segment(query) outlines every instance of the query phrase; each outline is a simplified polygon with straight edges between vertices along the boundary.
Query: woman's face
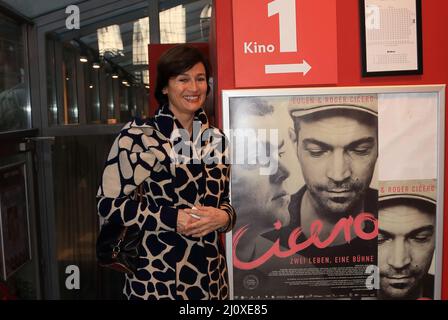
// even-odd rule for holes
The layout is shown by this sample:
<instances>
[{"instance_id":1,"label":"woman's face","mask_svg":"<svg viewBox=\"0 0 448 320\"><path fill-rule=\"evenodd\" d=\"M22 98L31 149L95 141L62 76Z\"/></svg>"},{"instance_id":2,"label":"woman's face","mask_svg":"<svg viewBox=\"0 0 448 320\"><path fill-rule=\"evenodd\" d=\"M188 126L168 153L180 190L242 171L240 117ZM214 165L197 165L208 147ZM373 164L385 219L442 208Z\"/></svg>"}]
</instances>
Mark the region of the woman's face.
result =
<instances>
[{"instance_id":1,"label":"woman's face","mask_svg":"<svg viewBox=\"0 0 448 320\"><path fill-rule=\"evenodd\" d=\"M207 93L207 81L205 68L202 63L198 63L191 68L183 73L169 79L168 85L164 88L162 92L168 95L169 105L170 109L176 117L182 114L193 114L202 107L205 101Z\"/></svg>"}]
</instances>

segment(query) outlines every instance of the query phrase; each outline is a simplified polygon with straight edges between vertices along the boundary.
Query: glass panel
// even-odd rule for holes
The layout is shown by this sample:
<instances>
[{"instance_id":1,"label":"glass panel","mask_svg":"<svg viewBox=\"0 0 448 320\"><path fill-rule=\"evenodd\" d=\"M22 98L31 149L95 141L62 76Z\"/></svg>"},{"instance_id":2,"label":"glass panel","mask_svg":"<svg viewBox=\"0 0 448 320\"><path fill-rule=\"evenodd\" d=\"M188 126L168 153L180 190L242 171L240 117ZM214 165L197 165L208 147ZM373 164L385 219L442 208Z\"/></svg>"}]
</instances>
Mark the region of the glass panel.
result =
<instances>
[{"instance_id":1,"label":"glass panel","mask_svg":"<svg viewBox=\"0 0 448 320\"><path fill-rule=\"evenodd\" d=\"M140 117L141 118L145 118L149 116L148 112L149 108L148 103L149 105L149 91L147 88L143 87L135 87L134 90L136 91L135 95L137 100L136 103L136 108L137 108L136 112L136 116Z\"/></svg>"},{"instance_id":2,"label":"glass panel","mask_svg":"<svg viewBox=\"0 0 448 320\"><path fill-rule=\"evenodd\" d=\"M185 5L180 5L160 12L159 16L160 26L160 41L162 44L171 43L186 43L186 36L185 13Z\"/></svg>"},{"instance_id":3,"label":"glass panel","mask_svg":"<svg viewBox=\"0 0 448 320\"><path fill-rule=\"evenodd\" d=\"M108 123L112 124L113 123L117 123L117 120L115 116L114 99L114 95L113 84L112 79L110 75L106 75L106 81L107 101L107 115Z\"/></svg>"},{"instance_id":4,"label":"glass panel","mask_svg":"<svg viewBox=\"0 0 448 320\"><path fill-rule=\"evenodd\" d=\"M0 131L18 130L31 128L31 110L28 101L28 85L25 74L25 46L24 27L20 24L0 13Z\"/></svg>"},{"instance_id":5,"label":"glass panel","mask_svg":"<svg viewBox=\"0 0 448 320\"><path fill-rule=\"evenodd\" d=\"M64 47L63 52L63 73L64 77L63 88L63 100L64 124L73 124L78 123L78 108L76 90L76 56L74 51L69 48Z\"/></svg>"},{"instance_id":6,"label":"glass panel","mask_svg":"<svg viewBox=\"0 0 448 320\"><path fill-rule=\"evenodd\" d=\"M120 299L124 282L124 278L122 274L99 267L96 259L95 244L99 228L99 218L96 211L96 195L105 161L110 147L116 135L108 135L70 136L56 137L52 155L55 198L55 208L56 238L59 285L61 299ZM65 285L67 277L65 270L70 264L79 267L81 277L79 290L68 290Z\"/></svg>"},{"instance_id":7,"label":"glass panel","mask_svg":"<svg viewBox=\"0 0 448 320\"><path fill-rule=\"evenodd\" d=\"M97 30L98 46L100 56L110 57L119 56L123 56L123 44L120 31L120 25L112 25L107 27L101 28Z\"/></svg>"},{"instance_id":8,"label":"glass panel","mask_svg":"<svg viewBox=\"0 0 448 320\"><path fill-rule=\"evenodd\" d=\"M56 125L58 124L58 115L57 100L56 91L57 93L56 85L55 64L56 66L55 59L55 41L47 37L46 47L47 65L46 67L47 71L47 98L48 114L48 118L49 126Z\"/></svg>"},{"instance_id":9,"label":"glass panel","mask_svg":"<svg viewBox=\"0 0 448 320\"><path fill-rule=\"evenodd\" d=\"M92 55L91 59L99 63L100 82L99 103L87 103L87 113L94 112L102 115L102 121L111 124L119 122L123 123L128 121L135 116L143 116L148 108L146 93L140 97L135 96L147 91L149 83L148 63L149 19L143 13L141 18L123 23L119 25L112 25L100 28L93 33L84 36L76 40L84 50L88 51ZM93 115L91 124L96 122L99 117ZM87 79L86 71L86 81L92 84L94 79ZM94 88L89 87L90 91L96 87L93 83ZM91 110L100 106L100 109Z\"/></svg>"},{"instance_id":10,"label":"glass panel","mask_svg":"<svg viewBox=\"0 0 448 320\"><path fill-rule=\"evenodd\" d=\"M128 88L124 85L121 82L119 86L120 96L119 95L120 103L120 119L124 122L131 119L132 116L128 106Z\"/></svg>"},{"instance_id":11,"label":"glass panel","mask_svg":"<svg viewBox=\"0 0 448 320\"><path fill-rule=\"evenodd\" d=\"M88 119L87 118L88 123L100 123L100 109L99 86L99 78L98 69L92 68L92 63L85 63L84 66L85 86L86 100L87 115Z\"/></svg>"},{"instance_id":12,"label":"glass panel","mask_svg":"<svg viewBox=\"0 0 448 320\"><path fill-rule=\"evenodd\" d=\"M185 25L186 31L186 42L208 42L209 25L209 21L211 14L211 0L199 0L197 1L191 2L185 5L186 17Z\"/></svg>"},{"instance_id":13,"label":"glass panel","mask_svg":"<svg viewBox=\"0 0 448 320\"><path fill-rule=\"evenodd\" d=\"M127 90L128 100L128 106L127 106L130 112L132 118L133 117L137 117L138 115L137 110L136 97L135 95L136 91L134 86L128 86Z\"/></svg>"},{"instance_id":14,"label":"glass panel","mask_svg":"<svg viewBox=\"0 0 448 320\"><path fill-rule=\"evenodd\" d=\"M210 22L212 6L212 0L198 0L164 10L159 13L160 29L160 43L179 43L202 42L207 42L209 36Z\"/></svg>"},{"instance_id":15,"label":"glass panel","mask_svg":"<svg viewBox=\"0 0 448 320\"><path fill-rule=\"evenodd\" d=\"M207 41L209 36L210 26L210 22L212 10L212 4L208 2L203 8L200 15L200 21L199 19L200 24L201 38L205 41Z\"/></svg>"},{"instance_id":16,"label":"glass panel","mask_svg":"<svg viewBox=\"0 0 448 320\"><path fill-rule=\"evenodd\" d=\"M133 38L132 45L133 63L135 65L148 65L148 48L150 32L149 31L149 18L148 17L137 20L135 23L134 21L133 30Z\"/></svg>"}]
</instances>

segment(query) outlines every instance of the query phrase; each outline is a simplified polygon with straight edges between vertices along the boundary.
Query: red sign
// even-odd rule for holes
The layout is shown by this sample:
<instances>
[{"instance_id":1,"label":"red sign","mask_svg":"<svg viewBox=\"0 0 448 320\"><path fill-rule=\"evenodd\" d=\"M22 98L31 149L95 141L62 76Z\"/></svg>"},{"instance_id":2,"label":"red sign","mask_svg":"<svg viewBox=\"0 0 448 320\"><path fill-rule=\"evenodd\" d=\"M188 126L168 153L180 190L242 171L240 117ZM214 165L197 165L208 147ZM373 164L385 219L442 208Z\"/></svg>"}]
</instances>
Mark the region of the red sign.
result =
<instances>
[{"instance_id":1,"label":"red sign","mask_svg":"<svg viewBox=\"0 0 448 320\"><path fill-rule=\"evenodd\" d=\"M233 19L235 70L236 87L245 87L329 84L337 83L337 41L336 18L336 0L233 0Z\"/></svg>"}]
</instances>

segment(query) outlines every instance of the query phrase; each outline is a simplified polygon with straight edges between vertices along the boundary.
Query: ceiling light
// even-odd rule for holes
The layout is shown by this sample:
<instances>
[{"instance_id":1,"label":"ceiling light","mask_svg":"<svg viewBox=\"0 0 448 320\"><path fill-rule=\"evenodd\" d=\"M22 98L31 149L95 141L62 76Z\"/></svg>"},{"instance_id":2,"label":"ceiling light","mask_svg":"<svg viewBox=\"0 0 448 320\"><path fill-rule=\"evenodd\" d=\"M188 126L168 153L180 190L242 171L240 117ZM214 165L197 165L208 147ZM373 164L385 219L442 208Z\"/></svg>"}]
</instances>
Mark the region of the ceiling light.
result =
<instances>
[{"instance_id":1,"label":"ceiling light","mask_svg":"<svg viewBox=\"0 0 448 320\"><path fill-rule=\"evenodd\" d=\"M80 56L79 61L83 63L84 63L88 62L88 58L85 56Z\"/></svg>"},{"instance_id":2,"label":"ceiling light","mask_svg":"<svg viewBox=\"0 0 448 320\"><path fill-rule=\"evenodd\" d=\"M95 69L99 69L100 68L100 64L98 62L94 62L92 65L93 68Z\"/></svg>"}]
</instances>

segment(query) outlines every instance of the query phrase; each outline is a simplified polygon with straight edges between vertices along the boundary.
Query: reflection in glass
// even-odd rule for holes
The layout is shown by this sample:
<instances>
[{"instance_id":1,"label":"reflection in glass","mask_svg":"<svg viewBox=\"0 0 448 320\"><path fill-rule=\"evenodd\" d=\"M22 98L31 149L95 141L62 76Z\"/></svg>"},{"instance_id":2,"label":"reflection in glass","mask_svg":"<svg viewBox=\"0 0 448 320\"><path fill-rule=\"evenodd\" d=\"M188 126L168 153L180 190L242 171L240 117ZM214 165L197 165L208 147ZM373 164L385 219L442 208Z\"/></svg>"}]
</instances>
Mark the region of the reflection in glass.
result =
<instances>
[{"instance_id":1,"label":"reflection in glass","mask_svg":"<svg viewBox=\"0 0 448 320\"><path fill-rule=\"evenodd\" d=\"M46 68L47 73L46 77L47 81L47 96L48 118L49 126L56 125L58 124L58 117L57 98L56 94L57 90L56 87L55 64L55 41L48 37L46 41L46 55L47 59Z\"/></svg>"},{"instance_id":2,"label":"reflection in glass","mask_svg":"<svg viewBox=\"0 0 448 320\"><path fill-rule=\"evenodd\" d=\"M28 86L25 75L25 65L24 61L25 57L25 43L24 30L23 26L0 13L0 131L27 129L31 127L31 110L28 101Z\"/></svg>"},{"instance_id":3,"label":"reflection in glass","mask_svg":"<svg viewBox=\"0 0 448 320\"><path fill-rule=\"evenodd\" d=\"M149 29L149 18L147 17L138 20L134 22L133 31L133 40L132 44L133 58L133 64L136 65L142 65L140 64L147 65L148 63L148 54L149 34L150 36Z\"/></svg>"},{"instance_id":4,"label":"reflection in glass","mask_svg":"<svg viewBox=\"0 0 448 320\"><path fill-rule=\"evenodd\" d=\"M186 43L186 11L184 5L178 5L178 6L168 9L164 11L160 12L159 16L160 24L160 41L162 44L167 43Z\"/></svg>"},{"instance_id":5,"label":"reflection in glass","mask_svg":"<svg viewBox=\"0 0 448 320\"><path fill-rule=\"evenodd\" d=\"M94 69L90 63L84 65L85 89L86 104L87 112L87 119L88 123L100 123L100 109L99 86L98 73L99 73L98 69Z\"/></svg>"},{"instance_id":6,"label":"reflection in glass","mask_svg":"<svg viewBox=\"0 0 448 320\"><path fill-rule=\"evenodd\" d=\"M107 115L108 123L115 123L116 121L115 117L114 98L114 94L113 85L112 81L113 81L112 77L108 74L106 77L106 82L107 102Z\"/></svg>"},{"instance_id":7,"label":"reflection in glass","mask_svg":"<svg viewBox=\"0 0 448 320\"><path fill-rule=\"evenodd\" d=\"M127 102L129 101L128 96L128 87L121 83L120 83L119 87L119 91L120 111L120 118L122 122L125 122L131 119L132 116L128 107L129 103Z\"/></svg>"},{"instance_id":8,"label":"reflection in glass","mask_svg":"<svg viewBox=\"0 0 448 320\"><path fill-rule=\"evenodd\" d=\"M150 83L149 70L143 70L141 74L142 82L148 86L150 85Z\"/></svg>"},{"instance_id":9,"label":"reflection in glass","mask_svg":"<svg viewBox=\"0 0 448 320\"><path fill-rule=\"evenodd\" d=\"M200 17L200 24L201 38L207 40L209 35L210 27L210 22L212 10L212 5L213 4L209 3L204 6L204 7L201 12Z\"/></svg>"},{"instance_id":10,"label":"reflection in glass","mask_svg":"<svg viewBox=\"0 0 448 320\"><path fill-rule=\"evenodd\" d=\"M97 30L98 43L98 47L100 56L112 57L115 56L123 56L123 42L121 36L120 29L120 25L111 25Z\"/></svg>"},{"instance_id":11,"label":"reflection in glass","mask_svg":"<svg viewBox=\"0 0 448 320\"><path fill-rule=\"evenodd\" d=\"M76 89L76 57L74 52L68 48L64 48L63 51L63 88L64 124L73 124L78 123L79 114L78 113L78 109Z\"/></svg>"}]
</instances>

